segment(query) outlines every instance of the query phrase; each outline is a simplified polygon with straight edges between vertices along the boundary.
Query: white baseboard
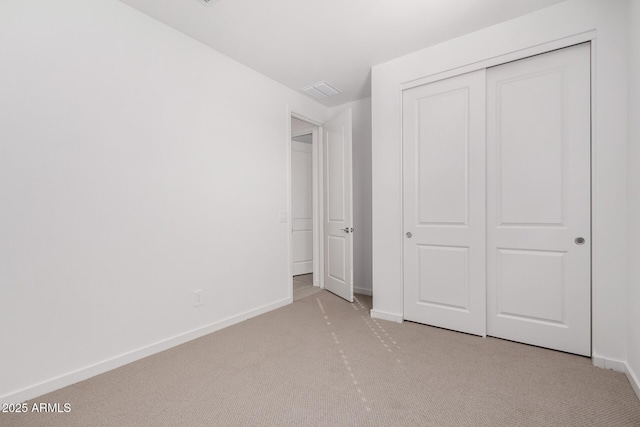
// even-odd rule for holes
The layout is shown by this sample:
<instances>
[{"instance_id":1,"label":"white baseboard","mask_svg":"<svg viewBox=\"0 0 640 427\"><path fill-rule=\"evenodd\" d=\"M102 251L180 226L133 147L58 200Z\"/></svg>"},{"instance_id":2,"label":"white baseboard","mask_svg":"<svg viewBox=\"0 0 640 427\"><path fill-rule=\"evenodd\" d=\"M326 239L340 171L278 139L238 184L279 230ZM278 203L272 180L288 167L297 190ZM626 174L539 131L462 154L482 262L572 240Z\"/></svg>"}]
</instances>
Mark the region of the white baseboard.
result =
<instances>
[{"instance_id":1,"label":"white baseboard","mask_svg":"<svg viewBox=\"0 0 640 427\"><path fill-rule=\"evenodd\" d=\"M632 369L630 368L628 364L624 364L626 365L626 372L625 372L630 383L639 400L640 400L640 379Z\"/></svg>"},{"instance_id":2,"label":"white baseboard","mask_svg":"<svg viewBox=\"0 0 640 427\"><path fill-rule=\"evenodd\" d=\"M11 403L21 403L61 388L68 386L127 364L198 338L211 333L248 319L284 306L291 302L290 297L282 300L247 311L166 339L99 362L19 390L0 396L0 404Z\"/></svg>"},{"instance_id":3,"label":"white baseboard","mask_svg":"<svg viewBox=\"0 0 640 427\"><path fill-rule=\"evenodd\" d=\"M354 287L353 290L354 293L363 295L372 296L372 290L367 288Z\"/></svg>"},{"instance_id":4,"label":"white baseboard","mask_svg":"<svg viewBox=\"0 0 640 427\"><path fill-rule=\"evenodd\" d=\"M631 386L640 401L640 379L636 374L630 367L627 362L613 359L610 359L596 355L592 355L592 361L595 366L600 368L609 369L619 372L625 373L631 385Z\"/></svg>"},{"instance_id":5,"label":"white baseboard","mask_svg":"<svg viewBox=\"0 0 640 427\"><path fill-rule=\"evenodd\" d=\"M311 261L305 261L307 262L302 262L294 263L292 267L292 276L311 274L313 273L313 262Z\"/></svg>"},{"instance_id":6,"label":"white baseboard","mask_svg":"<svg viewBox=\"0 0 640 427\"><path fill-rule=\"evenodd\" d=\"M592 356L592 362L594 366L605 369L610 369L619 372L625 373L627 370L627 366L625 362L619 360L607 358L594 354Z\"/></svg>"},{"instance_id":7,"label":"white baseboard","mask_svg":"<svg viewBox=\"0 0 640 427\"><path fill-rule=\"evenodd\" d=\"M402 314L399 314L389 313L377 310L372 309L370 312L371 317L374 318L390 321L398 323L403 323L404 319Z\"/></svg>"}]
</instances>

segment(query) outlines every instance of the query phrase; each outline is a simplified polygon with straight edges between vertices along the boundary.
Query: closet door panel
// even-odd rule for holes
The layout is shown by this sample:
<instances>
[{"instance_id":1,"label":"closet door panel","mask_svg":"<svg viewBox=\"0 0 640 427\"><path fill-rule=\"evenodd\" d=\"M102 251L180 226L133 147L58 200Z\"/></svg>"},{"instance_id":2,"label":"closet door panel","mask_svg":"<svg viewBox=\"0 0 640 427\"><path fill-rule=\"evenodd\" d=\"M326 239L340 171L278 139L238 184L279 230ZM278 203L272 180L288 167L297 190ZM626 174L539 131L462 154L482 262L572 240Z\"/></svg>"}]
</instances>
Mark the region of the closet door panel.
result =
<instances>
[{"instance_id":1,"label":"closet door panel","mask_svg":"<svg viewBox=\"0 0 640 427\"><path fill-rule=\"evenodd\" d=\"M404 239L404 318L409 320L479 335L485 335L485 148L484 144L485 122L485 75L483 70L407 90L403 95Z\"/></svg>"},{"instance_id":2,"label":"closet door panel","mask_svg":"<svg viewBox=\"0 0 640 427\"><path fill-rule=\"evenodd\" d=\"M590 161L590 46L584 44L487 69L487 334L498 337L583 355L591 355L590 330Z\"/></svg>"}]
</instances>

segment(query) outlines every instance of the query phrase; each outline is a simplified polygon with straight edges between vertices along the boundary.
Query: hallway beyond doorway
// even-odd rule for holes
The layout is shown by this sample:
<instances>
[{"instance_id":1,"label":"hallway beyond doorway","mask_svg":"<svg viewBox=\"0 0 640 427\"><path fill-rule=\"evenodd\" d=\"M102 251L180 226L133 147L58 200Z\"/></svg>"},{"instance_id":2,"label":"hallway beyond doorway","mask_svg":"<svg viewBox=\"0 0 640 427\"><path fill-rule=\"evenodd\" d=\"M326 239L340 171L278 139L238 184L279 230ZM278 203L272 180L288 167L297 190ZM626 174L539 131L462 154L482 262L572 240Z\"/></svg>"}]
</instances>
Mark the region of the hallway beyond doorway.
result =
<instances>
[{"instance_id":1,"label":"hallway beyond doorway","mask_svg":"<svg viewBox=\"0 0 640 427\"><path fill-rule=\"evenodd\" d=\"M316 293L322 290L318 287L313 286L313 274L304 274L302 275L293 276L293 300L295 301L308 296Z\"/></svg>"}]
</instances>

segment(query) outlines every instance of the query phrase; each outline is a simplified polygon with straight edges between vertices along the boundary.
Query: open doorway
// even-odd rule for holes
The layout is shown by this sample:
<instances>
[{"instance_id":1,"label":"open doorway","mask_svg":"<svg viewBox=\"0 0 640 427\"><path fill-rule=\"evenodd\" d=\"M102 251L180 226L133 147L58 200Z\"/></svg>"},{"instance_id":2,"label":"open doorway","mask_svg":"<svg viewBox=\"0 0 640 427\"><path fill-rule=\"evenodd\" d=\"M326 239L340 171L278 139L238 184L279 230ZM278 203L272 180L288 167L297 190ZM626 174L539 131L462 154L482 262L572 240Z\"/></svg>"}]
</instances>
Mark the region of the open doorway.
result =
<instances>
[{"instance_id":1,"label":"open doorway","mask_svg":"<svg viewBox=\"0 0 640 427\"><path fill-rule=\"evenodd\" d=\"M353 231L352 166L352 108L347 108L323 123L316 123L290 112L288 116L289 136L287 141L289 162L288 169L289 197L288 206L290 231L289 246L289 258L290 276L294 277L293 268L295 262L297 268L309 262L309 257L295 255L294 240L301 241L302 232L298 225L311 221L312 231L307 228L303 231L311 240L312 287L314 291L325 289L353 303ZM304 182L309 179L294 177L292 160L294 156L303 158L308 169L308 145L304 155L294 152L292 147L305 143L292 138L311 134L311 215L300 215L300 212L308 212L308 200L305 209L299 210L293 194L297 189L299 182ZM290 282L293 289L293 277ZM293 291L290 298L294 300Z\"/></svg>"},{"instance_id":2,"label":"open doorway","mask_svg":"<svg viewBox=\"0 0 640 427\"><path fill-rule=\"evenodd\" d=\"M318 241L319 216L317 198L318 178L317 161L319 126L292 115L291 120L291 189L291 252L292 289L293 301L310 295L320 290L319 258Z\"/></svg>"}]
</instances>

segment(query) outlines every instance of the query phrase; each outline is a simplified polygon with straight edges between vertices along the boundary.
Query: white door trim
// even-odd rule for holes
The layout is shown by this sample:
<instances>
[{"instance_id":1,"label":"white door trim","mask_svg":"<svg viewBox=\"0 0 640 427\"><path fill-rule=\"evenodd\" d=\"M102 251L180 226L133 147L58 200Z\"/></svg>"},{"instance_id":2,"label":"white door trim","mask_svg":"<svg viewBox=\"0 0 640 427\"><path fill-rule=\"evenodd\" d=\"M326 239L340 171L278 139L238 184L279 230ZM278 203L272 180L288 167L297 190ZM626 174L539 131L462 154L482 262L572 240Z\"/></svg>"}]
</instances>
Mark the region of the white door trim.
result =
<instances>
[{"instance_id":1,"label":"white door trim","mask_svg":"<svg viewBox=\"0 0 640 427\"><path fill-rule=\"evenodd\" d=\"M405 90L418 86L479 70L484 69L533 56L572 46L578 44L595 40L596 36L596 31L588 31L539 45L534 46L506 54L471 63L463 66L443 71L416 79L407 81L400 84L399 88L401 93ZM592 58L594 57L592 51Z\"/></svg>"}]
</instances>

